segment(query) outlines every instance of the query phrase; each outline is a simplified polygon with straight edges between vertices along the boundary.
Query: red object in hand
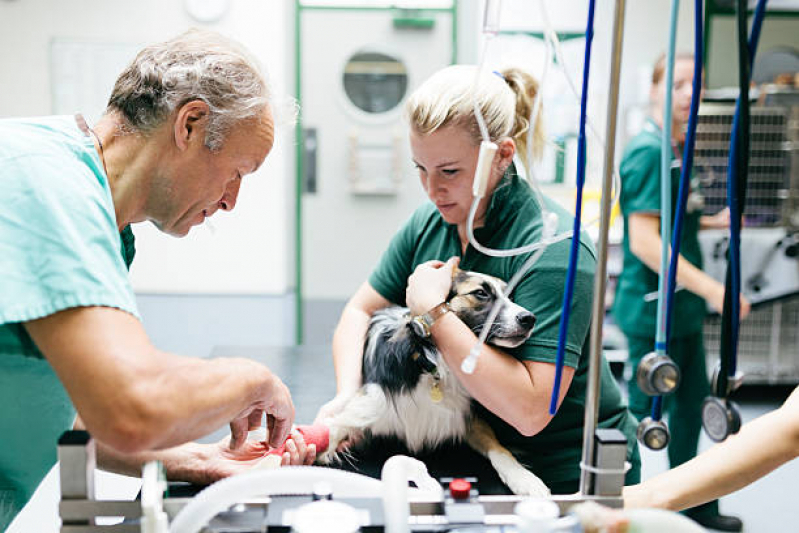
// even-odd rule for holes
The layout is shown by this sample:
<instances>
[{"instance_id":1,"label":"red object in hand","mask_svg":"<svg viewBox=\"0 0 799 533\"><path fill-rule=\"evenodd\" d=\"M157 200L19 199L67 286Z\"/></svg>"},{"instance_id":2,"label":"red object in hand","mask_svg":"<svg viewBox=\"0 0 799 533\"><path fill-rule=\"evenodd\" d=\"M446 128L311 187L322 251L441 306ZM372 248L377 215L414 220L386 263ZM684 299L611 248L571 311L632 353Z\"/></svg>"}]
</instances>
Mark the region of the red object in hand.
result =
<instances>
[{"instance_id":1,"label":"red object in hand","mask_svg":"<svg viewBox=\"0 0 799 533\"><path fill-rule=\"evenodd\" d=\"M453 499L460 500L467 499L470 497L471 489L471 485L469 481L459 478L457 478L450 482L449 486L449 490L451 495Z\"/></svg>"},{"instance_id":2,"label":"red object in hand","mask_svg":"<svg viewBox=\"0 0 799 533\"><path fill-rule=\"evenodd\" d=\"M322 453L329 447L329 427L321 424L316 425L298 426L295 428L303 437L306 445L315 444L317 453ZM287 450L285 441L281 446L270 451L268 455L281 455Z\"/></svg>"}]
</instances>

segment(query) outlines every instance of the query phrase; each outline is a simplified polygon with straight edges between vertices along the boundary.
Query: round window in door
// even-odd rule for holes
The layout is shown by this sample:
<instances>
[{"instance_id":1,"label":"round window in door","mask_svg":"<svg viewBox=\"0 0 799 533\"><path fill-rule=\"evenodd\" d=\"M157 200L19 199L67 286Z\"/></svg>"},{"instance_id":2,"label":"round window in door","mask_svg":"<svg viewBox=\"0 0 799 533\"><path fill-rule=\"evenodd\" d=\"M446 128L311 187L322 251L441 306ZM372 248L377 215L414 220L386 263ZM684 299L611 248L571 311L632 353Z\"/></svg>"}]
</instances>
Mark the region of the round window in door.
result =
<instances>
[{"instance_id":1,"label":"round window in door","mask_svg":"<svg viewBox=\"0 0 799 533\"><path fill-rule=\"evenodd\" d=\"M351 57L345 66L343 78L344 90L349 100L358 108L368 113L377 114L386 112L394 108L400 103L406 92L408 83L408 77L405 65L398 59L383 53L375 52L358 52Z\"/></svg>"}]
</instances>

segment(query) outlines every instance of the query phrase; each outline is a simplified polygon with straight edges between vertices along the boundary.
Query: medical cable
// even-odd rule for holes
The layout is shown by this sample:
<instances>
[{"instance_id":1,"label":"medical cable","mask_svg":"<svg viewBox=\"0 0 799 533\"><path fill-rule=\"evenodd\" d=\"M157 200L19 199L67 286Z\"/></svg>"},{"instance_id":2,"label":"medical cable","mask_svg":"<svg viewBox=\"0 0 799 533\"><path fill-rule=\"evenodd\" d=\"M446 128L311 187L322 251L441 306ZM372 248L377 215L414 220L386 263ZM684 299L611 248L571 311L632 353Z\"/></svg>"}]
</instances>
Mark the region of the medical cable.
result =
<instances>
[{"instance_id":1,"label":"medical cable","mask_svg":"<svg viewBox=\"0 0 799 533\"><path fill-rule=\"evenodd\" d=\"M573 80L568 74L568 68L566 60L562 50L561 44L556 32L550 21L547 9L546 10L545 0L541 0L539 5L545 29L544 33L547 41L552 45L556 60L563 70L563 74L572 93L579 102L580 94L577 89ZM587 126L595 141L598 143L601 150L606 151L607 149L606 140L599 133L590 117L587 117ZM621 184L620 176L616 167L614 165L613 172L613 193L611 205L616 205L620 194ZM599 217L588 222L585 226L593 226L597 221Z\"/></svg>"},{"instance_id":2,"label":"medical cable","mask_svg":"<svg viewBox=\"0 0 799 533\"><path fill-rule=\"evenodd\" d=\"M759 0L754 15L748 44L746 40L746 3L740 1L736 4L739 56L739 88L740 92L733 121L728 169L727 196L730 213L730 236L729 259L725 283L725 293L722 322L720 354L721 358L721 367L718 378L718 395L726 397L729 379L735 375L737 370L737 349L739 334L740 312L740 240L741 224L745 203L748 173L749 151L749 124L750 120L749 89L751 71L755 57L767 1Z\"/></svg>"},{"instance_id":3,"label":"medical cable","mask_svg":"<svg viewBox=\"0 0 799 533\"><path fill-rule=\"evenodd\" d=\"M703 0L695 0L694 55L694 67L691 102L685 140L679 185L678 196L674 218L672 238L672 248L668 276L666 305L666 326L665 335L667 347L670 343L676 285L676 279L682 235L683 222L688 196L690 190L698 112L702 87L703 57L704 52L703 41Z\"/></svg>"},{"instance_id":4,"label":"medical cable","mask_svg":"<svg viewBox=\"0 0 799 533\"><path fill-rule=\"evenodd\" d=\"M669 34L666 63L666 76L664 84L665 98L662 129L660 174L661 204L660 218L661 222L661 253L660 272L658 278L658 298L656 316L655 355L667 358L668 346L666 340L666 315L665 308L667 304L666 289L666 277L671 246L670 223L672 219L671 210L671 167L672 113L673 76L675 57L677 22L678 18L679 0L672 0L669 25ZM660 421L662 417L662 396L658 395L653 398L651 409L651 419L656 422Z\"/></svg>"},{"instance_id":5,"label":"medical cable","mask_svg":"<svg viewBox=\"0 0 799 533\"><path fill-rule=\"evenodd\" d=\"M543 222L543 235L539 241L524 246L506 250L491 249L480 244L474 236L474 221L479 204L486 191L490 165L497 148L490 140L483 116L475 99L474 112L483 141L480 150L473 188L474 198L467 221L467 234L471 245L478 251L484 254L496 257L509 257L532 252L542 251L549 245L571 237L574 232L568 231L556 235L558 219L556 214L548 209L539 186L532 177L533 145L532 140L536 123L539 118L543 96L543 90L548 74L551 46L564 68L564 74L573 93L578 99L582 99L565 69L565 63L557 35L549 21L543 0L541 6L546 28L547 55L541 82L535 103L528 121L528 152L527 173L528 181L535 195L539 205ZM499 31L499 23L491 24L490 21L498 22L498 1L491 5L490 1L485 5L484 32L487 36L473 86L475 91L483 71L491 40ZM461 365L461 370L469 375L473 372L486 335L482 335ZM507 286L504 294L510 295L523 274L533 266L543 253L535 253L524 264ZM602 148L606 147L604 142L584 112L581 121L584 145L584 128L586 123ZM617 202L620 191L620 179L618 173L614 167L613 172L613 192L612 205ZM497 303L490 313L484 329L488 331L499 312L501 304ZM582 189L580 189L576 212L581 218ZM583 163L578 165L583 174L582 182L584 186L585 159ZM599 221L598 217L586 225L592 225Z\"/></svg>"},{"instance_id":6,"label":"medical cable","mask_svg":"<svg viewBox=\"0 0 799 533\"><path fill-rule=\"evenodd\" d=\"M506 287L505 294L509 296L523 275L535 263L549 244L568 238L570 234L554 236L557 226L557 217L550 213L539 188L532 178L532 133L541 108L541 101L543 97L543 82L539 87L538 93L528 123L528 180L539 204L543 223L543 239L529 245L510 250L493 250L481 245L474 237L474 220L481 200L485 195L494 157L498 148L491 140L477 98L474 99L474 113L482 139L473 185L473 200L467 222L467 231L470 243L475 249L484 254L501 257L508 257L536 251L524 264L523 268L517 272ZM499 30L500 1L490 0L486 3L484 15L484 31L486 38L481 59L475 74L473 93L476 95L492 39ZM501 309L502 304L498 302L492 308L480 336L461 365L461 370L468 374L473 373L480 353L493 323ZM549 69L545 62L544 77Z\"/></svg>"},{"instance_id":7,"label":"medical cable","mask_svg":"<svg viewBox=\"0 0 799 533\"><path fill-rule=\"evenodd\" d=\"M565 286L559 332L555 375L549 411L552 416L557 412L558 401L565 357L565 347L571 309L580 242L582 196L585 178L586 142L585 136L587 108L588 86L594 22L595 0L589 0L588 17L585 38L585 53L583 73L581 105L577 161L577 184L575 213L570 253Z\"/></svg>"}]
</instances>

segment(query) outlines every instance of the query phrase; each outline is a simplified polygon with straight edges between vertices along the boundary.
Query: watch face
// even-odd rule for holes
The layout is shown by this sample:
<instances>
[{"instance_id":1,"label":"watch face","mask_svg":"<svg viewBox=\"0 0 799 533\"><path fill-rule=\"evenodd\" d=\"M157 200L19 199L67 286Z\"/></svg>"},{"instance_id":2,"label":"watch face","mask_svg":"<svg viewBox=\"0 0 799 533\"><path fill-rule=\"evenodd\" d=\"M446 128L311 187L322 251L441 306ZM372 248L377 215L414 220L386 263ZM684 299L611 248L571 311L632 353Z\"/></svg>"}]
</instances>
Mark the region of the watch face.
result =
<instances>
[{"instance_id":1,"label":"watch face","mask_svg":"<svg viewBox=\"0 0 799 533\"><path fill-rule=\"evenodd\" d=\"M425 338L429 336L429 330L424 322L424 318L420 316L416 316L412 318L410 323L413 330L416 335Z\"/></svg>"}]
</instances>

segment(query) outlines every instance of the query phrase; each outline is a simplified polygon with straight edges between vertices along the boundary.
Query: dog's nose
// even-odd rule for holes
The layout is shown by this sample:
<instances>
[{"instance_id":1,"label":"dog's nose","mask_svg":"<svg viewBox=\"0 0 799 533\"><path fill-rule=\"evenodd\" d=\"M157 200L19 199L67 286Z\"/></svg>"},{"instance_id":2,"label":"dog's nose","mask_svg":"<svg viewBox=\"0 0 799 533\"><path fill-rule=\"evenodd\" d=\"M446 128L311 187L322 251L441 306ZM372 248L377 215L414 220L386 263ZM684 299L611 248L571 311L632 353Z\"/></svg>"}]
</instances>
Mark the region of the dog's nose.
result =
<instances>
[{"instance_id":1,"label":"dog's nose","mask_svg":"<svg viewBox=\"0 0 799 533\"><path fill-rule=\"evenodd\" d=\"M533 328L536 322L536 316L529 312L525 312L518 315L517 320L522 327L530 329Z\"/></svg>"}]
</instances>

